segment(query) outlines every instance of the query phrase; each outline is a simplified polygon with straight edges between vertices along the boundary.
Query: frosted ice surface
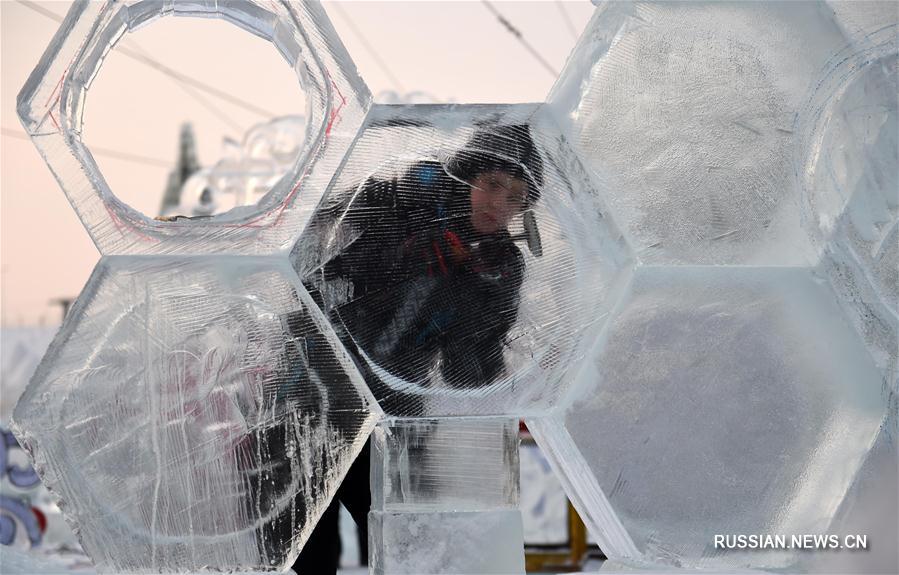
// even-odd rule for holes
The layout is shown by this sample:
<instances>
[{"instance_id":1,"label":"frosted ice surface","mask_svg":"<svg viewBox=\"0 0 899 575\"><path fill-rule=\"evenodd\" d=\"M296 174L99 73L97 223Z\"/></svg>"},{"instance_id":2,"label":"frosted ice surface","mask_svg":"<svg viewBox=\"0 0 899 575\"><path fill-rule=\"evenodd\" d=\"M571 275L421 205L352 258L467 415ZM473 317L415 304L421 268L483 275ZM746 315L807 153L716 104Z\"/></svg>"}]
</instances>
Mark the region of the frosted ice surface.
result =
<instances>
[{"instance_id":1,"label":"frosted ice surface","mask_svg":"<svg viewBox=\"0 0 899 575\"><path fill-rule=\"evenodd\" d=\"M833 10L836 21L845 32L847 36L856 42L864 42L867 35L884 27L896 24L899 20L899 5L891 0L869 0L865 2L858 2L851 0L827 0L827 6Z\"/></svg>"},{"instance_id":2,"label":"frosted ice surface","mask_svg":"<svg viewBox=\"0 0 899 575\"><path fill-rule=\"evenodd\" d=\"M404 512L441 510L466 511L505 508L517 510L519 502L519 428L517 419L499 420L492 418L445 418L441 419L399 419L376 428L372 436L372 509L380 511Z\"/></svg>"},{"instance_id":3,"label":"frosted ice surface","mask_svg":"<svg viewBox=\"0 0 899 575\"><path fill-rule=\"evenodd\" d=\"M371 544L379 541L383 547L371 556L371 572L375 575L408 574L442 574L465 575L523 574L525 570L522 543L522 518L518 510L495 510L478 512L447 512L411 513L371 512L369 522Z\"/></svg>"},{"instance_id":4,"label":"frosted ice surface","mask_svg":"<svg viewBox=\"0 0 899 575\"><path fill-rule=\"evenodd\" d=\"M370 432L379 412L352 362L284 259L252 257L103 257L14 411L14 428L21 444L30 452L44 483L58 496L60 505L100 572L220 570L276 570L290 564Z\"/></svg>"},{"instance_id":5,"label":"frosted ice surface","mask_svg":"<svg viewBox=\"0 0 899 575\"><path fill-rule=\"evenodd\" d=\"M4 546L0 551L0 567L5 575L61 575L70 574L75 572L62 563L53 559L22 550ZM83 575L94 575L94 570L78 570Z\"/></svg>"},{"instance_id":6,"label":"frosted ice surface","mask_svg":"<svg viewBox=\"0 0 899 575\"><path fill-rule=\"evenodd\" d=\"M654 264L720 264L813 265L818 258L816 221L810 218L794 165L811 144L797 125L797 114L807 104L824 72L840 63L833 59L849 42L828 6L815 2L657 3L612 2L598 8L548 100L585 164L610 192L609 206L642 261Z\"/></svg>"},{"instance_id":7,"label":"frosted ice surface","mask_svg":"<svg viewBox=\"0 0 899 575\"><path fill-rule=\"evenodd\" d=\"M675 566L721 568L776 568L788 566L797 559L796 551L731 551L713 548L714 534L798 534L825 533L889 410L878 369L848 319L843 314L827 281L813 270L800 268L706 267L641 267L615 311L577 384L569 405L552 418L530 420L527 424L545 452L563 472L568 491L603 550L612 558L639 560Z\"/></svg>"},{"instance_id":8,"label":"frosted ice surface","mask_svg":"<svg viewBox=\"0 0 899 575\"><path fill-rule=\"evenodd\" d=\"M527 104L508 106L469 105L374 106L341 171L291 254L294 266L357 359L376 398L388 414L402 416L537 414L552 406L571 380L570 373L593 341L630 268L630 251L606 213L601 196L543 106ZM513 189L519 202L506 228L496 222L504 216L475 206L475 192L495 184ZM504 183L507 175L526 185ZM485 173L495 180L477 182Z\"/></svg>"},{"instance_id":9,"label":"frosted ice surface","mask_svg":"<svg viewBox=\"0 0 899 575\"><path fill-rule=\"evenodd\" d=\"M158 0L109 1L74 3L68 17L18 96L18 115L57 179L101 253L108 255L135 254L266 254L290 249L356 135L372 99L319 3L237 0L226 2L162 2ZM174 222L154 221L119 201L111 190L82 139L82 115L90 86L107 54L124 35L162 16L219 17L271 42L295 72L308 102L307 135L302 148L284 177L253 206L242 206L208 219Z\"/></svg>"}]
</instances>

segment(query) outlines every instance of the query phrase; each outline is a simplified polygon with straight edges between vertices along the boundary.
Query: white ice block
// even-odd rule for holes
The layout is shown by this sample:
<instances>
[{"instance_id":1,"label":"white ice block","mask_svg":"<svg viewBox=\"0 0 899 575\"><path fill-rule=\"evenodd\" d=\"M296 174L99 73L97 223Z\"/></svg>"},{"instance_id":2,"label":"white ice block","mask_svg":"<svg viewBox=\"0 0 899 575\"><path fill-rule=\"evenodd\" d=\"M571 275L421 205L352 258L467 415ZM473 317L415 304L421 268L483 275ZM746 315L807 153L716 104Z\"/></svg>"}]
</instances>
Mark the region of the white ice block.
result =
<instances>
[{"instance_id":1,"label":"white ice block","mask_svg":"<svg viewBox=\"0 0 899 575\"><path fill-rule=\"evenodd\" d=\"M524 573L522 516L519 510L519 452L518 420L505 418L440 418L436 419L388 419L378 425L372 439L372 510L369 515L369 562L375 574L426 573L438 574L477 573Z\"/></svg>"},{"instance_id":2,"label":"white ice block","mask_svg":"<svg viewBox=\"0 0 899 575\"><path fill-rule=\"evenodd\" d=\"M443 418L439 419L397 419L377 427L372 436L372 509L391 512L466 511L505 509L519 509L519 456L518 421L512 419L498 420L494 418Z\"/></svg>"}]
</instances>

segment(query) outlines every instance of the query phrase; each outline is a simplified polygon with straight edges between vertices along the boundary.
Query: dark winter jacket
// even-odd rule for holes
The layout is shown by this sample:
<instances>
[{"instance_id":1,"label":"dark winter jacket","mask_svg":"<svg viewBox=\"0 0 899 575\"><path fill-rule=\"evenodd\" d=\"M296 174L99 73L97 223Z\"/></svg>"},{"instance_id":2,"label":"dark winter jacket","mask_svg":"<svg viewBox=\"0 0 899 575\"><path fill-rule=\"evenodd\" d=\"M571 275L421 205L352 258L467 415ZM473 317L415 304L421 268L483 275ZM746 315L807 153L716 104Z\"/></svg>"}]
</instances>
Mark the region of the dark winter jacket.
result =
<instances>
[{"instance_id":1,"label":"dark winter jacket","mask_svg":"<svg viewBox=\"0 0 899 575\"><path fill-rule=\"evenodd\" d=\"M434 385L441 378L448 387L465 388L485 386L503 373L503 347L507 333L516 320L523 269L523 257L506 231L490 235L479 234L470 226L470 187L446 174L439 162L423 161L412 166L402 177L391 180L369 180L355 193L340 222L354 239L316 273L305 278L306 285L329 315L365 375L377 399L389 414L414 415L422 406L414 390Z\"/></svg>"}]
</instances>

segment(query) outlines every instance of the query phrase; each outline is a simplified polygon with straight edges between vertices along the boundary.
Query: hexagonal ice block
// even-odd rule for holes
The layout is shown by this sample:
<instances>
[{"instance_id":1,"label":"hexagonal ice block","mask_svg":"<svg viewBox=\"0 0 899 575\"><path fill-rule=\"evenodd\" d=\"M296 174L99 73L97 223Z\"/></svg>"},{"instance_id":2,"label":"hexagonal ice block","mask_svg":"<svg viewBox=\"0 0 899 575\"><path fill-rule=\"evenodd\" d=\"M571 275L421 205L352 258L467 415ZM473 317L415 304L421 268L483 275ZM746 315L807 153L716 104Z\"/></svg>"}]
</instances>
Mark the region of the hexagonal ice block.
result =
<instances>
[{"instance_id":1,"label":"hexagonal ice block","mask_svg":"<svg viewBox=\"0 0 899 575\"><path fill-rule=\"evenodd\" d=\"M374 424L379 412L353 364L284 259L223 256L194 257L103 257L15 409L14 428L20 443L29 451L45 484L53 492L100 572L188 572L192 570L280 570L292 562Z\"/></svg>"},{"instance_id":2,"label":"hexagonal ice block","mask_svg":"<svg viewBox=\"0 0 899 575\"><path fill-rule=\"evenodd\" d=\"M814 2L653 3L603 2L587 27L548 100L563 129L589 169L609 190L609 206L642 261L653 264L718 264L813 265L818 259L817 231L795 169L796 159L807 155L809 143L796 117L813 96L821 78L839 63L840 52L849 42L828 5Z\"/></svg>"},{"instance_id":3,"label":"hexagonal ice block","mask_svg":"<svg viewBox=\"0 0 899 575\"><path fill-rule=\"evenodd\" d=\"M690 568L786 568L799 558L796 550L731 550L715 547L715 535L765 534L786 536L825 533L890 409L880 374L855 330L841 311L826 280L814 271L800 268L646 267L638 269L626 296L617 307L565 407L551 417L527 422L544 451L563 472L569 493L602 548L610 557Z\"/></svg>"},{"instance_id":4,"label":"hexagonal ice block","mask_svg":"<svg viewBox=\"0 0 899 575\"><path fill-rule=\"evenodd\" d=\"M294 265L357 358L380 405L389 414L399 416L537 414L552 406L570 382L570 374L596 335L630 267L630 251L609 218L595 186L542 105L374 106L342 169L291 255ZM494 185L517 194L512 204L477 204L476 196ZM501 192L488 191L487 198L501 197Z\"/></svg>"},{"instance_id":5,"label":"hexagonal ice block","mask_svg":"<svg viewBox=\"0 0 899 575\"><path fill-rule=\"evenodd\" d=\"M305 224L361 125L371 98L319 3L237 0L225 2L153 0L103 1L74 3L63 24L19 95L18 115L52 171L102 254L266 254L289 249ZM240 207L207 219L170 222L155 221L127 206L113 194L82 139L82 115L89 89L105 57L123 35L164 16L218 17L271 42L295 71L308 103L306 143L289 172L254 206Z\"/></svg>"}]
</instances>

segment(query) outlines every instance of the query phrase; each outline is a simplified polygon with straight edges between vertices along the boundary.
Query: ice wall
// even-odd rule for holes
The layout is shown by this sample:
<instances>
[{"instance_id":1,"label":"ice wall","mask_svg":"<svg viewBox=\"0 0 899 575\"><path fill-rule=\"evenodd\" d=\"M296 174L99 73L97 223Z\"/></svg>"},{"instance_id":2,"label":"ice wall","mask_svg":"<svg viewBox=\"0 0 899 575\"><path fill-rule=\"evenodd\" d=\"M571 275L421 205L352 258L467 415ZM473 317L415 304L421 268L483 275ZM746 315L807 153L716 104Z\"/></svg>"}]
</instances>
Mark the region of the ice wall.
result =
<instances>
[{"instance_id":1,"label":"ice wall","mask_svg":"<svg viewBox=\"0 0 899 575\"><path fill-rule=\"evenodd\" d=\"M529 420L529 427L564 476L568 492L607 555L630 565L720 569L822 569L795 548L744 551L714 545L714 534L799 535L841 529L847 493L895 488L895 480L856 482L859 471L891 458L869 456L878 436L881 452L895 451L897 323L897 152L896 133L897 10L895 3L736 3L601 3L548 100L588 171L607 189L610 214L627 236L639 263L625 295L619 299L566 402L547 417ZM887 550L884 564L899 566Z\"/></svg>"}]
</instances>

